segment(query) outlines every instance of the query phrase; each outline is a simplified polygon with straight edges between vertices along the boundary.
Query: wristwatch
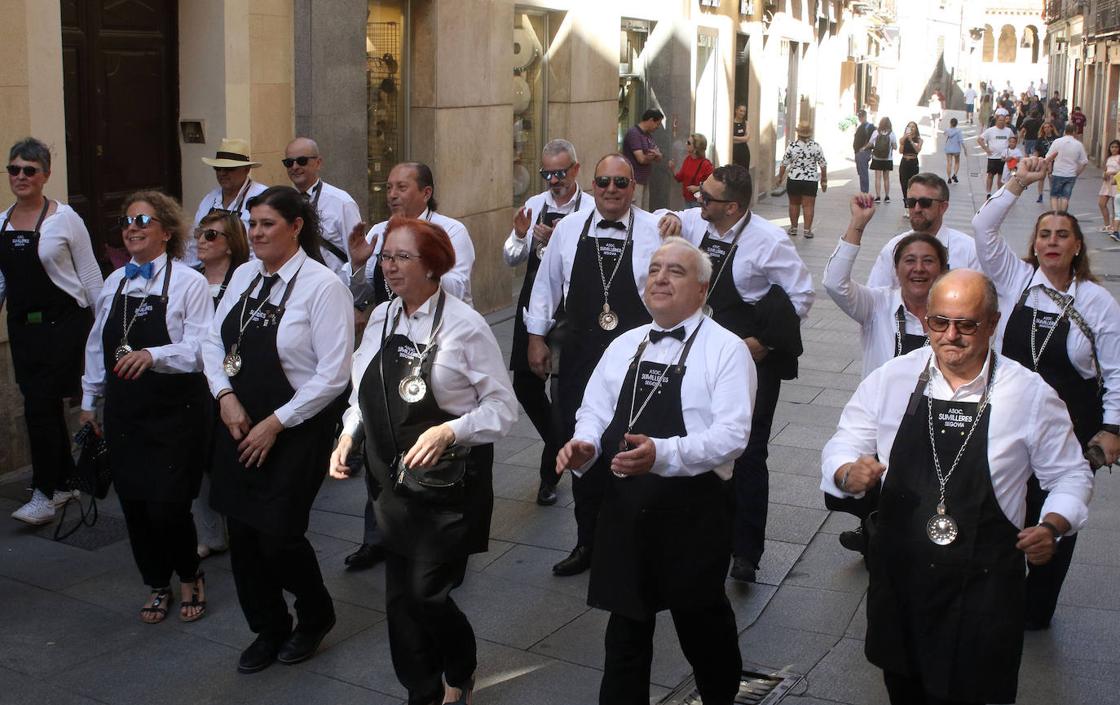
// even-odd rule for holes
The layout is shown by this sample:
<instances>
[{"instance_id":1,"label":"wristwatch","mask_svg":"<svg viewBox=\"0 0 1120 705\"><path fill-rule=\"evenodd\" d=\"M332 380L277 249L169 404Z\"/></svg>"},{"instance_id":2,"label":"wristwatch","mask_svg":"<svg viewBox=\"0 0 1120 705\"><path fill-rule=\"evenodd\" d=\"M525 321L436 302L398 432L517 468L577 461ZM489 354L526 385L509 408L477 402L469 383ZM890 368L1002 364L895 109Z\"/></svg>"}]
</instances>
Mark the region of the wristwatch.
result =
<instances>
[{"instance_id":1,"label":"wristwatch","mask_svg":"<svg viewBox=\"0 0 1120 705\"><path fill-rule=\"evenodd\" d=\"M1061 541L1062 534L1057 527L1053 523L1046 521L1040 521L1037 526L1046 528L1053 534L1055 542Z\"/></svg>"}]
</instances>

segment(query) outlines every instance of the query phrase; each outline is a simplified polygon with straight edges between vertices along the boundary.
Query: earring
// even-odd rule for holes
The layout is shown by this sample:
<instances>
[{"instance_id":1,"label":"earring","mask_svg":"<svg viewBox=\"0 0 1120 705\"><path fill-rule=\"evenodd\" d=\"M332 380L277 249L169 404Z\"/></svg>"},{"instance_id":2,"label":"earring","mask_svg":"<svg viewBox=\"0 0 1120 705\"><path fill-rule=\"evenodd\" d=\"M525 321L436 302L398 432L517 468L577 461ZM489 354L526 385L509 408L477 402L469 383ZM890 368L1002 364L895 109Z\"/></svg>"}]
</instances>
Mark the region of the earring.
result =
<instances>
[{"instance_id":1,"label":"earring","mask_svg":"<svg viewBox=\"0 0 1120 705\"><path fill-rule=\"evenodd\" d=\"M428 273L427 271L426 278L430 280L434 278L433 273L434 272L429 271Z\"/></svg>"}]
</instances>

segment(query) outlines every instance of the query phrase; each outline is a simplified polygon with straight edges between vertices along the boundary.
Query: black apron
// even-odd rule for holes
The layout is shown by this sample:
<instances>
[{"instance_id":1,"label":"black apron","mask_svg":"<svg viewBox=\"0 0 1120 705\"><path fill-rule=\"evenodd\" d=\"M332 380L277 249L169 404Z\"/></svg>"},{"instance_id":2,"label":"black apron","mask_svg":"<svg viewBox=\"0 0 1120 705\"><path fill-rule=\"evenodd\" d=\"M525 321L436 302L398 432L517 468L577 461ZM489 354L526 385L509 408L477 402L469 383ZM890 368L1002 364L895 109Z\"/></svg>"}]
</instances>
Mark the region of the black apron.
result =
<instances>
[{"instance_id":1,"label":"black apron","mask_svg":"<svg viewBox=\"0 0 1120 705\"><path fill-rule=\"evenodd\" d=\"M212 297L213 304L216 310L227 291L228 286L232 278L234 272L236 268L231 265L227 270L226 274L217 294Z\"/></svg>"},{"instance_id":2,"label":"black apron","mask_svg":"<svg viewBox=\"0 0 1120 705\"><path fill-rule=\"evenodd\" d=\"M665 477L651 473L620 479L608 470L626 431L635 379L641 379L634 404L639 408L667 366L647 361L637 364L645 343L632 360L620 392L614 416L601 438L602 454L591 470L607 473L609 480L597 524L587 604L637 620L648 620L659 610L681 608L692 609L724 600L724 584L731 548L731 525L726 485L713 471L690 477ZM636 421L632 432L660 439L687 435L682 412L681 390L690 340L685 346L680 360L669 368L664 382Z\"/></svg>"},{"instance_id":3,"label":"black apron","mask_svg":"<svg viewBox=\"0 0 1120 705\"><path fill-rule=\"evenodd\" d=\"M896 336L895 357L902 356L921 348L929 344L929 339L927 335L917 335L906 332L906 325L904 304L900 304L895 313L895 318L897 329Z\"/></svg>"},{"instance_id":4,"label":"black apron","mask_svg":"<svg viewBox=\"0 0 1120 705\"><path fill-rule=\"evenodd\" d=\"M734 238L732 243L723 242L706 232L699 246L709 257L712 263L714 276L706 304L711 308L711 316L715 321L741 338L753 337L758 335L758 324L756 318L755 305L743 300L735 285L734 268L734 254L739 246L738 240ZM748 214L736 238L739 238L749 224L752 215Z\"/></svg>"},{"instance_id":5,"label":"black apron","mask_svg":"<svg viewBox=\"0 0 1120 705\"><path fill-rule=\"evenodd\" d=\"M926 691L941 699L969 702L1008 703L1015 701L1023 639L1025 555L1015 547L1020 529L1007 520L994 495L988 462L987 443L991 404L986 410L946 488L947 513L956 521L960 533L948 547L934 544L926 534L926 522L935 515L940 491L932 459L927 417L930 401L921 385L914 413L904 415L895 439L876 514L872 515L867 561L870 577L867 604L868 627L865 650L868 660L886 671L920 679ZM933 407L938 454L943 472L949 471L979 404L934 400Z\"/></svg>"},{"instance_id":6,"label":"black apron","mask_svg":"<svg viewBox=\"0 0 1120 705\"><path fill-rule=\"evenodd\" d=\"M567 294L564 305L568 329L562 343L559 371L563 383L559 385L559 399L563 417L570 426L581 403L586 385L603 353L612 341L624 332L652 321L635 283L633 264L633 241L624 246L620 240L606 237L598 238L588 235L597 212L592 211L587 218L577 245ZM611 272L621 256L619 270L610 287L609 301L610 309L618 315L619 323L613 331L600 328L598 317L603 310L603 286L594 248L599 248L604 272Z\"/></svg>"},{"instance_id":7,"label":"black apron","mask_svg":"<svg viewBox=\"0 0 1120 705\"><path fill-rule=\"evenodd\" d=\"M55 285L45 270L39 256L40 229L49 209L50 200L46 199L33 232L8 230L10 211L0 228L0 272L4 277L7 293L7 319L13 368L16 381L24 396L64 397L79 393L84 362L84 348L93 320L90 309L82 307L68 294Z\"/></svg>"},{"instance_id":8,"label":"black apron","mask_svg":"<svg viewBox=\"0 0 1120 705\"><path fill-rule=\"evenodd\" d=\"M732 163L749 169L751 158L749 147L747 143L735 143L733 146ZM733 122L733 136L738 137L746 136L746 122Z\"/></svg>"},{"instance_id":9,"label":"black apron","mask_svg":"<svg viewBox=\"0 0 1120 705\"><path fill-rule=\"evenodd\" d=\"M429 354L420 373L429 389L422 399L413 403L405 402L397 392L401 379L410 374L418 349L423 353L428 348L422 343L413 344L404 334L396 332L397 319L388 331L388 310L382 332L382 346L367 367L360 384L358 397L364 425L366 457L370 471L383 488L374 504L384 546L395 553L419 560L442 562L487 550L493 503L492 473L493 445L473 446L468 457L463 500L460 505L432 505L400 495L392 490L394 481L390 468L397 451L404 455L424 431L458 417L438 407L430 374L436 350ZM387 402L391 419L384 416Z\"/></svg>"},{"instance_id":10,"label":"black apron","mask_svg":"<svg viewBox=\"0 0 1120 705\"><path fill-rule=\"evenodd\" d=\"M239 461L238 444L219 417L214 430L214 454L211 465L211 507L218 512L234 518L265 534L276 536L296 536L306 533L310 509L324 477L332 446L337 402L333 401L318 414L298 425L280 430L263 466L247 468ZM265 303L246 328L238 350L243 362L240 372L229 379L233 391L245 409L251 425L255 425L292 399L295 393L283 369L277 350L277 335L287 301L296 283L298 270L289 282L279 305ZM237 341L243 307L236 303L222 323L221 332L224 349L228 352ZM261 279L259 273L241 295L247 311L254 311L265 297L247 298Z\"/></svg>"},{"instance_id":11,"label":"black apron","mask_svg":"<svg viewBox=\"0 0 1120 705\"><path fill-rule=\"evenodd\" d=\"M104 425L113 480L117 493L122 499L156 502L180 502L193 500L198 494L205 457L207 431L211 421L212 405L204 373L161 373L150 369L134 380L124 380L112 371L117 363L115 352L124 337L125 319L133 322L127 333L127 344L135 350L172 344L166 321L168 293L173 262L169 257L164 267L162 292L141 298L122 294L128 279L123 277L103 326L101 338L105 376Z\"/></svg>"}]
</instances>

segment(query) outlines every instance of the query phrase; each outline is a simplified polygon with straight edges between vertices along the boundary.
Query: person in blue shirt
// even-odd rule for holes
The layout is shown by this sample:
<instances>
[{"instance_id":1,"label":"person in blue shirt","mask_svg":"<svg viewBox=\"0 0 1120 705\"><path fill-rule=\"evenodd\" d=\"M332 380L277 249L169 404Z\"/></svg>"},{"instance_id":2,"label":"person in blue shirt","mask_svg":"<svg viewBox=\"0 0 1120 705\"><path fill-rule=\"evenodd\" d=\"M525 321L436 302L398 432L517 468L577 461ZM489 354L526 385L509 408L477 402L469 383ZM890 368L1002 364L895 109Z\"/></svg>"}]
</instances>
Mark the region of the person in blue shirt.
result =
<instances>
[{"instance_id":1,"label":"person in blue shirt","mask_svg":"<svg viewBox=\"0 0 1120 705\"><path fill-rule=\"evenodd\" d=\"M958 125L957 118L951 118L950 126L945 132L944 152L946 156L946 183L959 183L957 176L960 165L960 159L965 150L963 134Z\"/></svg>"}]
</instances>

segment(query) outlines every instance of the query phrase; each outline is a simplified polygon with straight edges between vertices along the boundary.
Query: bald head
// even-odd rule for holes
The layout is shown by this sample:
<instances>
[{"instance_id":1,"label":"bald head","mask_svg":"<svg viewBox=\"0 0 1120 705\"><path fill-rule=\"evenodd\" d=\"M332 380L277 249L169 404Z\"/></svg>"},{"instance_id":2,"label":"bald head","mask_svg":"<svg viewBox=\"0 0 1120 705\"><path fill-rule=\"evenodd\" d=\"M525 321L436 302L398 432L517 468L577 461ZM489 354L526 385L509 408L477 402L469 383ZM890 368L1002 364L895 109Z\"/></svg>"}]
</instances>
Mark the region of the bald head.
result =
<instances>
[{"instance_id":1,"label":"bald head","mask_svg":"<svg viewBox=\"0 0 1120 705\"><path fill-rule=\"evenodd\" d=\"M938 302L943 304L966 305L978 312L980 318L999 317L998 296L993 281L981 272L968 269L955 269L938 278L930 288L928 305L932 307Z\"/></svg>"},{"instance_id":2,"label":"bald head","mask_svg":"<svg viewBox=\"0 0 1120 705\"><path fill-rule=\"evenodd\" d=\"M313 186L319 178L319 174L322 166L322 161L317 143L312 139L305 137L297 137L288 144L285 150L285 165L289 179L298 190L305 192Z\"/></svg>"},{"instance_id":3,"label":"bald head","mask_svg":"<svg viewBox=\"0 0 1120 705\"><path fill-rule=\"evenodd\" d=\"M998 326L999 316L996 291L990 279L980 272L966 269L952 270L938 279L930 289L927 316L928 335L939 367L954 388L976 377L982 369L988 354L990 341Z\"/></svg>"}]
</instances>

